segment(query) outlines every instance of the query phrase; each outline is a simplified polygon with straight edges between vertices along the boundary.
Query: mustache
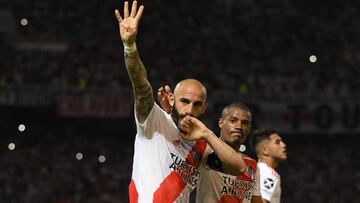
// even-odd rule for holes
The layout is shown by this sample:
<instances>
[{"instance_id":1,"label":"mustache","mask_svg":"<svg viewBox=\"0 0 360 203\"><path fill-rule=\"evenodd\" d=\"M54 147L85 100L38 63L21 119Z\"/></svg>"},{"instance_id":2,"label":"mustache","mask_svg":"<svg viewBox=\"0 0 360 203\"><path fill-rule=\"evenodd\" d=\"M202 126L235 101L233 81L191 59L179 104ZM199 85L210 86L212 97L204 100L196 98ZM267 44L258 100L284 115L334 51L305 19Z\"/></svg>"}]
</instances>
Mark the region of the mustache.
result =
<instances>
[{"instance_id":1,"label":"mustache","mask_svg":"<svg viewBox=\"0 0 360 203\"><path fill-rule=\"evenodd\" d=\"M173 121L181 133L184 133L180 125L180 119L181 121L184 117L188 116L192 116L193 118L193 115L186 113L180 114L176 108L172 108L171 115Z\"/></svg>"}]
</instances>

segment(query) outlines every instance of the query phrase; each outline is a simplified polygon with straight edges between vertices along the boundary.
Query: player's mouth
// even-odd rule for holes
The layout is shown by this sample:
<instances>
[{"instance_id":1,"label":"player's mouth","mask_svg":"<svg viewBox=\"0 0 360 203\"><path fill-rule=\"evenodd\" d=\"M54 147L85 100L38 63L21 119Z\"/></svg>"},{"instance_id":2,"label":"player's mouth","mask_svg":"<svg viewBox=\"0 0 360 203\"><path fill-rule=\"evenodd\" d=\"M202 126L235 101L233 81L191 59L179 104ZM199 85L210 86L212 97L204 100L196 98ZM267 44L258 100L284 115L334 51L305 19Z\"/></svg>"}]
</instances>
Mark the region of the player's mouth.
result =
<instances>
[{"instance_id":1,"label":"player's mouth","mask_svg":"<svg viewBox=\"0 0 360 203\"><path fill-rule=\"evenodd\" d=\"M231 131L231 135L233 135L233 136L242 138L244 136L242 132L240 131Z\"/></svg>"}]
</instances>

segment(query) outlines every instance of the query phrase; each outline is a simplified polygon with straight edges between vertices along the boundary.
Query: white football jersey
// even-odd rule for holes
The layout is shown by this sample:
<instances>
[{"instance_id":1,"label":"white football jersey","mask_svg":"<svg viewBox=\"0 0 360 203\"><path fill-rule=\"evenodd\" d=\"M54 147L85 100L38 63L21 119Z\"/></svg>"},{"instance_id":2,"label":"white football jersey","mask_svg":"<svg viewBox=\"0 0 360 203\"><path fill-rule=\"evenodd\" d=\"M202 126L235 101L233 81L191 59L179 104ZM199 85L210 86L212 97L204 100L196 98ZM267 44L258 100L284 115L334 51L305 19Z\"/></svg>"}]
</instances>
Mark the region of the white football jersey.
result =
<instances>
[{"instance_id":1,"label":"white football jersey","mask_svg":"<svg viewBox=\"0 0 360 203\"><path fill-rule=\"evenodd\" d=\"M272 168L263 162L258 162L258 166L260 170L260 186L261 194L262 198L267 200L271 203L280 203L281 195L281 184L280 175Z\"/></svg>"},{"instance_id":2,"label":"white football jersey","mask_svg":"<svg viewBox=\"0 0 360 203\"><path fill-rule=\"evenodd\" d=\"M183 141L179 134L178 129L170 116L165 112L155 103L146 120L141 125L136 118L137 132L135 140L132 174L132 179L129 188L129 198L131 203L188 203L191 191L193 190L198 181L199 175L197 167L202 157L206 147L206 142L202 140L191 142Z\"/></svg>"}]
</instances>

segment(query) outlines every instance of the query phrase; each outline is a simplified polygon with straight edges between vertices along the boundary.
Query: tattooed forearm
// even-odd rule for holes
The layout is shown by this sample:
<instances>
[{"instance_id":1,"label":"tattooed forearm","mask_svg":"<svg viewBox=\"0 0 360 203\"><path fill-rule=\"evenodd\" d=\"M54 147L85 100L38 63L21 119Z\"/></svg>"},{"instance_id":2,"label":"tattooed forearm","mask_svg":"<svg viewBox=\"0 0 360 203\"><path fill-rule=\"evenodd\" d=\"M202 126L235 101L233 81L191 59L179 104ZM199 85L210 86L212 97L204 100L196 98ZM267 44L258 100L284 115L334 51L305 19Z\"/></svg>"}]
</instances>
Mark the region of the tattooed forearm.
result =
<instances>
[{"instance_id":1,"label":"tattooed forearm","mask_svg":"<svg viewBox=\"0 0 360 203\"><path fill-rule=\"evenodd\" d=\"M147 82L148 84L138 87L134 89L135 105L137 117L139 122L142 123L146 119L152 108L154 104L154 101L152 89L149 83Z\"/></svg>"},{"instance_id":2,"label":"tattooed forearm","mask_svg":"<svg viewBox=\"0 0 360 203\"><path fill-rule=\"evenodd\" d=\"M125 62L126 66L133 88L135 103L136 112L138 120L141 124L146 119L152 108L154 104L153 91L151 86L147 79L147 75L146 70L144 66L141 61L137 51L130 53L125 53Z\"/></svg>"}]
</instances>

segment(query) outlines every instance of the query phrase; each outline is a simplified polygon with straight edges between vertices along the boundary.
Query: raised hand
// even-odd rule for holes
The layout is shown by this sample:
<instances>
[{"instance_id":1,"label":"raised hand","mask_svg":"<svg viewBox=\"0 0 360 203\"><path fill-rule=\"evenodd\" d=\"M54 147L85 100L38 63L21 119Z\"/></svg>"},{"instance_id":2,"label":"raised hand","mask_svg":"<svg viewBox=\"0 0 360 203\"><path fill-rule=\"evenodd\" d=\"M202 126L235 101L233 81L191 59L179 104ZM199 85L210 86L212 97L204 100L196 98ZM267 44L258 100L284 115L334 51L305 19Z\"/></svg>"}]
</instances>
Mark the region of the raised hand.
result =
<instances>
[{"instance_id":1,"label":"raised hand","mask_svg":"<svg viewBox=\"0 0 360 203\"><path fill-rule=\"evenodd\" d=\"M141 5L137 11L137 2L136 0L132 2L131 12L129 16L129 8L128 3L126 0L124 3L124 17L123 19L119 12L116 8L115 13L115 15L117 19L119 24L120 36L123 42L126 46L130 46L134 44L138 30L138 25L142 15L144 8L145 7Z\"/></svg>"},{"instance_id":2,"label":"raised hand","mask_svg":"<svg viewBox=\"0 0 360 203\"><path fill-rule=\"evenodd\" d=\"M171 89L168 85L165 85L165 87L161 87L159 88L157 93L158 99L159 102L161 107L165 112L170 113L171 113L174 103L174 95Z\"/></svg>"},{"instance_id":3,"label":"raised hand","mask_svg":"<svg viewBox=\"0 0 360 203\"><path fill-rule=\"evenodd\" d=\"M135 109L137 118L139 123L143 123L146 119L154 105L154 99L152 87L148 80L147 76L147 72L141 60L135 43L136 37L138 30L138 25L144 9L141 5L137 11L137 2L138 1L134 0L132 4L131 11L129 15L129 8L127 0L124 3L124 18L121 17L120 13L116 8L115 15L118 21L119 26L120 36L123 42L124 48L124 58L127 71L133 88L135 103Z\"/></svg>"},{"instance_id":4,"label":"raised hand","mask_svg":"<svg viewBox=\"0 0 360 203\"><path fill-rule=\"evenodd\" d=\"M181 120L180 125L181 132L180 134L184 140L192 141L195 140L202 139L208 137L214 133L206 127L201 121L195 118L190 116L187 116Z\"/></svg>"}]
</instances>

